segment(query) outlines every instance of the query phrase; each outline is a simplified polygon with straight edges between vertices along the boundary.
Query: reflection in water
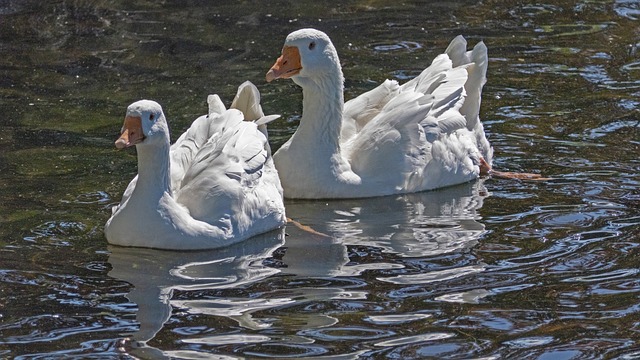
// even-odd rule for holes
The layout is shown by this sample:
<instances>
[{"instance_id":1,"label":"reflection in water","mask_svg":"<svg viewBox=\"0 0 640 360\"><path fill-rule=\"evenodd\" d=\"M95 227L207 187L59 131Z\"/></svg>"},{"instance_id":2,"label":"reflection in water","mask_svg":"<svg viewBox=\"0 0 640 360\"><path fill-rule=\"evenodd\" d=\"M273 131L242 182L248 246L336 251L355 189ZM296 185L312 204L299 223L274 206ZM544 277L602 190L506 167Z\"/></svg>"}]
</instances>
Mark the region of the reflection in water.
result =
<instances>
[{"instance_id":1,"label":"reflection in water","mask_svg":"<svg viewBox=\"0 0 640 360\"><path fill-rule=\"evenodd\" d=\"M403 267L396 262L378 261L346 265L349 261L347 246L365 246L400 257L413 258L444 255L473 247L485 231L478 213L487 194L482 181L435 191L358 200L306 201L293 201L287 204L288 215L315 230L331 236L327 238L316 236L292 236L287 239L287 251L283 259L287 266L283 273L310 276L356 276L369 269L391 269Z\"/></svg>"},{"instance_id":2,"label":"reflection in water","mask_svg":"<svg viewBox=\"0 0 640 360\"><path fill-rule=\"evenodd\" d=\"M332 327L338 324L338 318L317 311L287 314L286 319L273 314L267 317L261 315L272 310L302 306L336 300L346 302L366 300L368 292L362 289L364 284L355 278L368 270L378 271L404 268L403 263L381 259L360 260L351 265L349 255L364 247L371 248L370 253L380 252L407 259L428 256L441 256L473 247L485 231L477 211L487 193L481 181L439 191L380 198L323 202L314 201L292 202L287 209L292 216L326 236L308 232L294 226L287 226L287 237L279 269L264 266L263 261L282 245L282 236L273 235L257 238L219 251L205 252L174 252L143 249L112 247L109 261L113 267L108 275L132 283L133 288L127 297L138 305L137 319L141 328L131 337L143 345L139 352L149 355L153 349L144 344L157 334L171 315L172 306L192 314L222 317L235 321L247 333L226 333L213 335L191 334L182 338L182 343L212 346L226 344L264 345L269 344L287 348L313 343L312 337L324 337L333 332L345 337L345 329ZM422 284L483 271L482 266L460 266L446 270L384 277L379 280L401 285ZM293 276L295 285L285 285L251 293L248 297L243 291L239 296L236 289L255 283L278 273L285 279ZM426 314L370 315L369 320L377 324L410 322L430 317ZM286 321L288 330L298 329L302 332L297 337L254 334ZM191 292L217 290L216 296L196 296L172 300L172 294L175 289ZM368 338L379 332L356 327L350 330ZM389 344L404 343L408 339L389 340ZM321 279L336 278L323 286ZM371 339L393 335L377 334Z\"/></svg>"},{"instance_id":3,"label":"reflection in water","mask_svg":"<svg viewBox=\"0 0 640 360\"><path fill-rule=\"evenodd\" d=\"M111 253L108 260L112 267L108 275L127 282L134 286L126 298L138 305L136 319L140 325L139 329L131 338L144 344L154 337L171 315L171 299L174 290L193 291L207 289L217 289L244 286L277 273L277 269L266 267L261 263L276 249L282 245L284 237L283 230L278 230L217 251L178 252L149 249L118 247L109 247Z\"/></svg>"},{"instance_id":4,"label":"reflection in water","mask_svg":"<svg viewBox=\"0 0 640 360\"><path fill-rule=\"evenodd\" d=\"M180 305L202 314L231 317L247 330L246 336L257 330L273 329L269 339L251 338L255 341L243 347L243 353L267 357L278 357L303 352L305 356L320 355L328 350L324 347L310 346L323 341L371 341L377 339L388 339L375 346L383 347L444 338L431 333L413 337L395 338L395 332L385 328L427 319L432 315L418 312L391 315L373 302L368 312L376 312L363 320L379 326L372 327L344 324L327 309L320 311L313 310L320 304L338 304L338 308L352 306L356 309L366 307L375 288L360 279L366 271L378 274L389 271L401 271L403 275L379 277L379 281L408 286L426 283L421 274L434 277L429 281L445 281L446 277L440 276L441 271L431 271L419 268L411 269L406 266L413 260L428 256L445 258L452 254L472 248L485 231L477 212L487 194L481 181L439 191L369 199L322 201L292 201L287 204L289 216L327 236L313 234L288 225L280 276L291 279L254 298L227 298L182 301ZM453 264L449 272L461 276L482 271L483 267L460 266ZM234 314L228 309L238 302L246 306L246 311ZM296 336L273 335L276 328L295 332ZM183 339L190 343L201 343L200 339Z\"/></svg>"}]
</instances>

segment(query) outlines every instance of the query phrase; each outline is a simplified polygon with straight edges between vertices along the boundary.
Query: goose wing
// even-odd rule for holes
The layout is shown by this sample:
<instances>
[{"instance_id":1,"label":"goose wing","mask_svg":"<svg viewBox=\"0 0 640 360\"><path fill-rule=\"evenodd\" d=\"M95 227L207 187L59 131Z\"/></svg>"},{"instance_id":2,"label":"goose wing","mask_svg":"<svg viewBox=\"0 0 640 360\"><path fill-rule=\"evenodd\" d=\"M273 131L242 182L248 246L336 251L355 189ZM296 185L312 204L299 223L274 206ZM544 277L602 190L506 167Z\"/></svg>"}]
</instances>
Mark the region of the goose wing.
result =
<instances>
[{"instance_id":1,"label":"goose wing","mask_svg":"<svg viewBox=\"0 0 640 360\"><path fill-rule=\"evenodd\" d=\"M466 126L466 120L459 110L464 102L466 93L464 88L468 75L465 67L453 68L449 55L443 54L435 58L433 63L416 78L399 87L397 94L393 95L376 115L365 124L362 128L345 146L345 152L352 166L352 170L363 178L370 178L374 181L404 188L413 174L421 174L424 167L432 158L431 149L434 142L442 137Z\"/></svg>"},{"instance_id":2,"label":"goose wing","mask_svg":"<svg viewBox=\"0 0 640 360\"><path fill-rule=\"evenodd\" d=\"M203 221L222 218L232 218L241 223L243 219L249 222L255 218L264 218L271 213L280 213L283 217L282 193L277 174L271 158L271 153L266 134L266 123L279 116L264 116L260 104L259 93L253 84L246 82L240 86L231 108L218 113L211 108L219 109L216 98L209 97L210 113L207 118L209 124L207 130L209 137L196 151L182 179L180 188L176 195L177 201L187 207L193 217Z\"/></svg>"}]
</instances>

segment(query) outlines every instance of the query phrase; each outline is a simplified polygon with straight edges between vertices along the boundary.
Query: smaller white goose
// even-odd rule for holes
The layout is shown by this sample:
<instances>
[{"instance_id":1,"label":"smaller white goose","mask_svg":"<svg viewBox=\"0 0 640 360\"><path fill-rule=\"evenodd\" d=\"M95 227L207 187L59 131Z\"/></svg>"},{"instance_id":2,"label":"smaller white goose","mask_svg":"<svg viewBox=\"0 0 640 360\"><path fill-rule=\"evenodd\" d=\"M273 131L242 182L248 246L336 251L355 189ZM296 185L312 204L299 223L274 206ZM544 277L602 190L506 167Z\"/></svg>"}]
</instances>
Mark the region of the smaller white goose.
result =
<instances>
[{"instance_id":1,"label":"smaller white goose","mask_svg":"<svg viewBox=\"0 0 640 360\"><path fill-rule=\"evenodd\" d=\"M139 100L128 107L121 136L115 144L118 149L136 145L138 160L138 175L130 182L119 205L112 208L112 215L105 225L105 234L109 243L116 245L178 250L209 249L223 247L280 227L286 223L281 187L268 144L265 124L278 116L265 117L259 104L259 93L253 84L246 82L240 88L231 108L227 111L217 95L209 95L209 114L196 119L188 130L170 147L169 129L161 105L151 100Z\"/></svg>"},{"instance_id":2,"label":"smaller white goose","mask_svg":"<svg viewBox=\"0 0 640 360\"><path fill-rule=\"evenodd\" d=\"M273 156L281 178L285 198L356 198L415 192L450 186L470 181L490 172L493 152L478 116L488 60L486 47L481 41L470 51L466 50L467 43L462 36L455 38L444 53L436 57L430 66L414 79L402 85L390 80L346 103L343 99L343 75L336 50L326 33L313 29L302 29L287 35L281 55L265 77L268 82L280 78L290 78L303 89L303 109L299 127L293 135Z\"/></svg>"}]
</instances>

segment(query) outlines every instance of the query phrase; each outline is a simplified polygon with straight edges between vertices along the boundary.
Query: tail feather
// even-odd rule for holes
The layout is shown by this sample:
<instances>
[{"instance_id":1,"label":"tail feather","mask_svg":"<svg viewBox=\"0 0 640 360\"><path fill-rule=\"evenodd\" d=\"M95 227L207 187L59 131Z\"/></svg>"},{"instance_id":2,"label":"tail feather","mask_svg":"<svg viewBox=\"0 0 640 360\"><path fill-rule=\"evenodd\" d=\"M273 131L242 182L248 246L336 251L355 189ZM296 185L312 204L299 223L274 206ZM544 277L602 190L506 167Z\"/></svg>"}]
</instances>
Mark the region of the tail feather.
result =
<instances>
[{"instance_id":1,"label":"tail feather","mask_svg":"<svg viewBox=\"0 0 640 360\"><path fill-rule=\"evenodd\" d=\"M218 115L223 113L226 109L225 105L217 94L212 94L214 95L208 95L207 99L208 107L208 115Z\"/></svg>"},{"instance_id":2,"label":"tail feather","mask_svg":"<svg viewBox=\"0 0 640 360\"><path fill-rule=\"evenodd\" d=\"M260 105L260 94L256 86L249 81L246 81L239 86L236 95L230 107L232 108L240 110L244 115L245 120L250 121L258 120L264 116L263 110Z\"/></svg>"},{"instance_id":3,"label":"tail feather","mask_svg":"<svg viewBox=\"0 0 640 360\"><path fill-rule=\"evenodd\" d=\"M458 35L457 37L453 39L445 51L446 54L448 55L452 62L453 67L457 67L471 62L467 54L467 41L462 35Z\"/></svg>"},{"instance_id":4,"label":"tail feather","mask_svg":"<svg viewBox=\"0 0 640 360\"><path fill-rule=\"evenodd\" d=\"M483 42L479 42L472 51L466 53L473 65L467 67L469 77L465 85L465 89L467 93L467 97L463 105L460 110L463 115L467 118L467 128L471 130L475 128L479 121L479 114L481 102L482 89L486 81L486 76L488 61L487 48Z\"/></svg>"},{"instance_id":5,"label":"tail feather","mask_svg":"<svg viewBox=\"0 0 640 360\"><path fill-rule=\"evenodd\" d=\"M483 42L476 44L472 51L466 51L467 43L465 39L461 35L454 38L446 51L453 63L453 67L468 65L467 69L469 76L465 86L467 96L463 105L460 110L467 120L467 127L470 131L475 128L479 121L479 112L481 100L481 92L486 80L486 76L488 61L487 48Z\"/></svg>"},{"instance_id":6,"label":"tail feather","mask_svg":"<svg viewBox=\"0 0 640 360\"><path fill-rule=\"evenodd\" d=\"M273 115L265 116L260 103L260 95L259 91L255 85L249 81L244 81L239 87L236 95L231 105L231 108L240 110L244 115L244 119L247 121L254 121L258 127L258 128L268 139L268 133L266 124L280 117L280 115Z\"/></svg>"}]
</instances>

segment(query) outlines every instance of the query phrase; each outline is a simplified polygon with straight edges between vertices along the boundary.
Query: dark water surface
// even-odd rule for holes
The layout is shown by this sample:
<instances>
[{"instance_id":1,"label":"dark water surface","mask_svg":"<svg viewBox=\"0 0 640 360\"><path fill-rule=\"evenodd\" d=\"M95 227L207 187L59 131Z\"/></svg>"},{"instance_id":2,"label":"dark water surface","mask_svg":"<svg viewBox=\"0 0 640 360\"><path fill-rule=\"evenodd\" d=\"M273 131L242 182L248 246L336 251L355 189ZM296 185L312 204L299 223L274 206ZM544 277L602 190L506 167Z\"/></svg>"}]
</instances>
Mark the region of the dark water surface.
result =
<instances>
[{"instance_id":1,"label":"dark water surface","mask_svg":"<svg viewBox=\"0 0 640 360\"><path fill-rule=\"evenodd\" d=\"M294 358L298 357L420 359L429 358L640 359L640 103L640 4L632 0L532 1L346 1L338 5L321 1L138 1L0 1L0 358ZM418 74L457 34L488 44L490 64L480 113L496 153L495 166L503 170L535 172L554 178L543 183L491 179L441 191L365 200L287 202L287 215L329 237L307 233L293 226L222 250L187 253L109 247L103 235L103 225L136 170L135 152L114 149L126 106L139 98L154 98L165 107L175 139L206 107L206 94L217 93L229 104L239 83L250 79L262 91L264 111L284 115L269 128L274 148L290 137L299 119L302 92L290 82L264 83L264 75L277 56L287 33L309 25L330 33L342 58L348 99L389 77L404 81Z\"/></svg>"}]
</instances>

